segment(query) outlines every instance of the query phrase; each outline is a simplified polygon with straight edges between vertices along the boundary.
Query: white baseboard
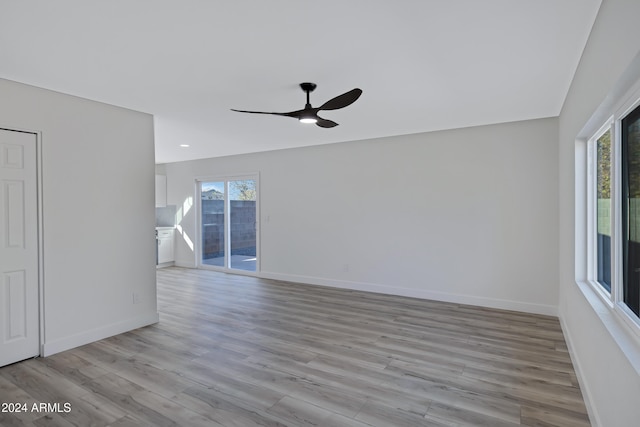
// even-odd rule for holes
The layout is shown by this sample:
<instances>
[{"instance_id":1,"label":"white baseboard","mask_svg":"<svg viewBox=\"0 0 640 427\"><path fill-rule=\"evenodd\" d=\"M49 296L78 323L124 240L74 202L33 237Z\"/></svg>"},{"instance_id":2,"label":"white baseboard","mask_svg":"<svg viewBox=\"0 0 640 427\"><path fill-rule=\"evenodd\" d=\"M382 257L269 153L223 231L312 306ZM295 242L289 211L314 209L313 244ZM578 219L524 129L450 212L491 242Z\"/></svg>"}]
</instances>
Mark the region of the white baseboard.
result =
<instances>
[{"instance_id":1,"label":"white baseboard","mask_svg":"<svg viewBox=\"0 0 640 427\"><path fill-rule=\"evenodd\" d=\"M478 306L553 316L558 317L558 308L554 306L475 296L449 293L428 290L399 287L393 287L385 285L321 278L261 271L258 275L260 277L277 280L355 290L400 296Z\"/></svg>"},{"instance_id":2,"label":"white baseboard","mask_svg":"<svg viewBox=\"0 0 640 427\"><path fill-rule=\"evenodd\" d=\"M175 260L174 262L174 266L184 268L197 268L196 264L194 262L190 261Z\"/></svg>"},{"instance_id":3,"label":"white baseboard","mask_svg":"<svg viewBox=\"0 0 640 427\"><path fill-rule=\"evenodd\" d=\"M170 267L175 265L175 262L173 261L169 261L171 262L159 263L161 264L156 264L156 269Z\"/></svg>"},{"instance_id":4,"label":"white baseboard","mask_svg":"<svg viewBox=\"0 0 640 427\"><path fill-rule=\"evenodd\" d=\"M45 357L90 343L122 333L159 322L159 314L154 312L123 321L111 324L91 330L67 337L53 341L44 343L41 349L41 356Z\"/></svg>"},{"instance_id":5,"label":"white baseboard","mask_svg":"<svg viewBox=\"0 0 640 427\"><path fill-rule=\"evenodd\" d=\"M593 403L593 398L587 382L584 380L583 369L575 351L571 335L563 317L559 317L561 327L572 363L574 368L585 404L590 421L593 427L598 427L602 425L598 414L597 408Z\"/></svg>"}]
</instances>

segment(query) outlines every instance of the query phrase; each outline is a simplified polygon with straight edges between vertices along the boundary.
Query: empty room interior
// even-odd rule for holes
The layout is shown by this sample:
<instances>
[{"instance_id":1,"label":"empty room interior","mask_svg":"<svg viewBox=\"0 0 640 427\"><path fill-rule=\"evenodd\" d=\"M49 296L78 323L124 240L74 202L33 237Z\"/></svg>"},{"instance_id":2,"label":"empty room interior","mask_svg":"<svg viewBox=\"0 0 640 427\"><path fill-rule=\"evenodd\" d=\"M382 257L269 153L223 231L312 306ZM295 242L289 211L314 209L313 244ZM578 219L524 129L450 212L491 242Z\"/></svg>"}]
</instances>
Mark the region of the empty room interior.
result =
<instances>
[{"instance_id":1,"label":"empty room interior","mask_svg":"<svg viewBox=\"0 0 640 427\"><path fill-rule=\"evenodd\" d=\"M581 426L628 427L640 425L640 192L640 2L627 0L343 1L156 1L0 1L0 426L501 426Z\"/></svg>"}]
</instances>

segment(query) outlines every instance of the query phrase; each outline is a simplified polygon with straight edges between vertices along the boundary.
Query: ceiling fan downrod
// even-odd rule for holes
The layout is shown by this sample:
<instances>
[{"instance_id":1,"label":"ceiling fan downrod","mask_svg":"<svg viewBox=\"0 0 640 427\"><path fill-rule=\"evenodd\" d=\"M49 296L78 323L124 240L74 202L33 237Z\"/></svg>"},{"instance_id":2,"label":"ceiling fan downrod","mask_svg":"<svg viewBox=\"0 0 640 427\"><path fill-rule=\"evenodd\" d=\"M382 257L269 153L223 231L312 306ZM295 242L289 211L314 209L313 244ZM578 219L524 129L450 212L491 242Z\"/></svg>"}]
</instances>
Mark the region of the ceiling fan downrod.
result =
<instances>
[{"instance_id":1,"label":"ceiling fan downrod","mask_svg":"<svg viewBox=\"0 0 640 427\"><path fill-rule=\"evenodd\" d=\"M310 92L314 91L317 86L315 83L305 82L300 84L301 89L306 92L306 106L307 108L311 108L310 101Z\"/></svg>"}]
</instances>

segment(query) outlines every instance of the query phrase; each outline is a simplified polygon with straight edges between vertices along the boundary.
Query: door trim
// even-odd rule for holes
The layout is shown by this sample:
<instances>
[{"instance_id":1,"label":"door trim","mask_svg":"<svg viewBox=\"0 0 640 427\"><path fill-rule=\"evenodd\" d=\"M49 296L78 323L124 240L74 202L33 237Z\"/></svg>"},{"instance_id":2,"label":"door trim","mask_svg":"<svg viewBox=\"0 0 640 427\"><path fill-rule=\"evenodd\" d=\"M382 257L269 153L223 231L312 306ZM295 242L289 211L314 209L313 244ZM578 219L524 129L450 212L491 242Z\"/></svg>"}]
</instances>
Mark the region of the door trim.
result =
<instances>
[{"instance_id":1,"label":"door trim","mask_svg":"<svg viewBox=\"0 0 640 427\"><path fill-rule=\"evenodd\" d=\"M196 231L195 254L196 268L223 272L233 274L260 277L261 265L261 261L260 196L260 176L259 172L249 172L240 174L214 175L198 176L194 178L194 188L196 215ZM256 180L256 226L256 270L252 271L228 268L225 261L225 267L218 267L204 264L202 261L202 221L201 182L224 182L226 187L226 181L242 180L251 179ZM225 226L225 248L230 243L226 224ZM226 223L229 214L227 204L225 198L225 221ZM225 249L225 257L228 251Z\"/></svg>"}]
</instances>

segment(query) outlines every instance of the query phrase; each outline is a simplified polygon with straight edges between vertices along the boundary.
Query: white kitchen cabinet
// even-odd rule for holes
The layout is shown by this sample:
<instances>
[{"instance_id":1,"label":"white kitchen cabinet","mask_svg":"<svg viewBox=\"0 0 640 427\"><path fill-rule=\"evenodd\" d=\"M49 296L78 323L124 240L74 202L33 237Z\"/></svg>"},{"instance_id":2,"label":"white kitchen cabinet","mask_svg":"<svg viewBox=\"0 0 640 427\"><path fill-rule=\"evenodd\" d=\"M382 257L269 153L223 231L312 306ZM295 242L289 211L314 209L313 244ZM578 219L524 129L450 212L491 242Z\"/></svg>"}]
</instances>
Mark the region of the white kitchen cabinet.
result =
<instances>
[{"instance_id":1,"label":"white kitchen cabinet","mask_svg":"<svg viewBox=\"0 0 640 427\"><path fill-rule=\"evenodd\" d=\"M160 228L157 229L158 259L158 265L160 266L163 264L170 263L174 262L174 229L164 229Z\"/></svg>"},{"instance_id":2,"label":"white kitchen cabinet","mask_svg":"<svg viewBox=\"0 0 640 427\"><path fill-rule=\"evenodd\" d=\"M166 176L162 175L155 175L155 207L166 207L167 203L167 183Z\"/></svg>"}]
</instances>

